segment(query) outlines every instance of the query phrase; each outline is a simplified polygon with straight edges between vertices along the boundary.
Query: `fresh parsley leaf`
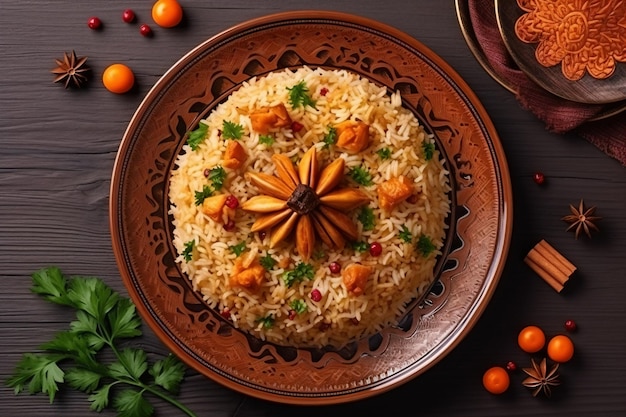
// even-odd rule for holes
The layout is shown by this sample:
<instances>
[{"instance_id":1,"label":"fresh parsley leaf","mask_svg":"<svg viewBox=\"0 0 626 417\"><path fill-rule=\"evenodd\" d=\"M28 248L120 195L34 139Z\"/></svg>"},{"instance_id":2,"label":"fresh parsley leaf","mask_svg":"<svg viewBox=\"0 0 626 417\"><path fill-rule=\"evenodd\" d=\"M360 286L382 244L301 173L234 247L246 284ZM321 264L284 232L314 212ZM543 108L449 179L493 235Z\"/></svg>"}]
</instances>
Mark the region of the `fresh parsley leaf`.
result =
<instances>
[{"instance_id":1,"label":"fresh parsley leaf","mask_svg":"<svg viewBox=\"0 0 626 417\"><path fill-rule=\"evenodd\" d=\"M106 321L106 316L113 308L119 299L119 295L116 293L102 281L96 278L80 278L76 279L72 279L69 283L68 295L76 307L76 308L85 312L92 316L96 321L101 322Z\"/></svg>"},{"instance_id":2,"label":"fresh parsley leaf","mask_svg":"<svg viewBox=\"0 0 626 417\"><path fill-rule=\"evenodd\" d=\"M212 181L212 183L214 190L221 190L225 181L227 174L223 167L217 166L211 169L210 168L208 175L208 179Z\"/></svg>"},{"instance_id":3,"label":"fresh parsley leaf","mask_svg":"<svg viewBox=\"0 0 626 417\"><path fill-rule=\"evenodd\" d=\"M15 374L7 380L7 386L14 388L15 395L27 388L31 395L40 392L48 395L51 404L53 402L56 394L59 390L58 384L64 382L64 371L58 366L57 362L59 358L52 355L25 353L16 367Z\"/></svg>"},{"instance_id":4,"label":"fresh parsley leaf","mask_svg":"<svg viewBox=\"0 0 626 417\"><path fill-rule=\"evenodd\" d=\"M337 135L336 128L332 126L331 127L329 124L327 133L324 136L323 140L324 144L324 148L329 148L330 146L335 144L337 139Z\"/></svg>"},{"instance_id":5,"label":"fresh parsley leaf","mask_svg":"<svg viewBox=\"0 0 626 417\"><path fill-rule=\"evenodd\" d=\"M91 402L90 409L93 411L99 412L103 411L107 406L108 408L110 390L114 383L110 383L103 386L88 397L88 401Z\"/></svg>"},{"instance_id":6,"label":"fresh parsley leaf","mask_svg":"<svg viewBox=\"0 0 626 417\"><path fill-rule=\"evenodd\" d=\"M195 191L194 198L195 205L201 205L205 199L213 195L213 189L208 185L204 185L202 190L200 191Z\"/></svg>"},{"instance_id":7,"label":"fresh parsley leaf","mask_svg":"<svg viewBox=\"0 0 626 417\"><path fill-rule=\"evenodd\" d=\"M386 160L391 158L391 149L387 148L382 148L376 152L380 158L382 160Z\"/></svg>"},{"instance_id":8,"label":"fresh parsley leaf","mask_svg":"<svg viewBox=\"0 0 626 417\"><path fill-rule=\"evenodd\" d=\"M426 236L428 235L421 234L418 239L416 246L418 250L422 255L424 257L428 257L436 248L430 237Z\"/></svg>"},{"instance_id":9,"label":"fresh parsley leaf","mask_svg":"<svg viewBox=\"0 0 626 417\"><path fill-rule=\"evenodd\" d=\"M116 377L119 379L129 378L135 380L139 380L146 371L148 367L147 359L147 355L145 351L133 348L125 348L118 354L118 361L111 363L109 367L109 373L112 377Z\"/></svg>"},{"instance_id":10,"label":"fresh parsley leaf","mask_svg":"<svg viewBox=\"0 0 626 417\"><path fill-rule=\"evenodd\" d=\"M247 242L243 241L239 243L238 244L229 246L229 248L237 257L239 256L245 251L246 247L246 243Z\"/></svg>"},{"instance_id":11,"label":"fresh parsley leaf","mask_svg":"<svg viewBox=\"0 0 626 417\"><path fill-rule=\"evenodd\" d=\"M373 185L371 174L364 168L360 166L357 166L350 168L348 174L353 180L359 184L364 186L368 186Z\"/></svg>"},{"instance_id":12,"label":"fresh parsley leaf","mask_svg":"<svg viewBox=\"0 0 626 417\"><path fill-rule=\"evenodd\" d=\"M369 248L369 246L367 242L361 241L354 241L356 242L352 242L352 246L355 251L360 252L364 252L368 250Z\"/></svg>"},{"instance_id":13,"label":"fresh parsley leaf","mask_svg":"<svg viewBox=\"0 0 626 417\"><path fill-rule=\"evenodd\" d=\"M118 413L118 417L148 417L152 415L154 411L153 407L145 398L142 391L137 391L133 389L125 389L117 394L113 402L114 407Z\"/></svg>"},{"instance_id":14,"label":"fresh parsley leaf","mask_svg":"<svg viewBox=\"0 0 626 417\"><path fill-rule=\"evenodd\" d=\"M435 147L433 143L429 142L423 142L422 146L423 148L425 160L427 160L427 161L432 159L434 155Z\"/></svg>"},{"instance_id":15,"label":"fresh parsley leaf","mask_svg":"<svg viewBox=\"0 0 626 417\"><path fill-rule=\"evenodd\" d=\"M304 262L299 262L293 270L288 271L283 274L283 279L288 287L290 287L297 283L303 282L305 280L312 280L314 277L314 269L312 265Z\"/></svg>"},{"instance_id":16,"label":"fresh parsley leaf","mask_svg":"<svg viewBox=\"0 0 626 417\"><path fill-rule=\"evenodd\" d=\"M224 119L222 129L222 137L227 140L230 139L236 140L241 139L243 134L244 128L241 124L238 124L225 120Z\"/></svg>"},{"instance_id":17,"label":"fresh parsley leaf","mask_svg":"<svg viewBox=\"0 0 626 417\"><path fill-rule=\"evenodd\" d=\"M263 267L265 269L268 271L272 269L276 265L277 261L269 254L264 255L266 256L261 257L259 262Z\"/></svg>"},{"instance_id":18,"label":"fresh parsley leaf","mask_svg":"<svg viewBox=\"0 0 626 417\"><path fill-rule=\"evenodd\" d=\"M115 306L107 316L112 332L110 336L112 340L123 338L130 338L142 335L140 328L141 326L141 321L137 315L135 305L128 299L120 299Z\"/></svg>"},{"instance_id":19,"label":"fresh parsley leaf","mask_svg":"<svg viewBox=\"0 0 626 417\"><path fill-rule=\"evenodd\" d=\"M94 372L90 370L82 368L70 368L65 375L65 382L69 384L73 388L86 393L93 393L98 387L103 377L101 373Z\"/></svg>"},{"instance_id":20,"label":"fresh parsley leaf","mask_svg":"<svg viewBox=\"0 0 626 417\"><path fill-rule=\"evenodd\" d=\"M297 314L301 314L306 312L308 309L307 305L305 301L301 299L295 299L290 302L289 305Z\"/></svg>"},{"instance_id":21,"label":"fresh parsley leaf","mask_svg":"<svg viewBox=\"0 0 626 417\"><path fill-rule=\"evenodd\" d=\"M400 231L398 235L401 240L406 243L411 243L413 238L412 234L406 225L402 225Z\"/></svg>"},{"instance_id":22,"label":"fresh parsley leaf","mask_svg":"<svg viewBox=\"0 0 626 417\"><path fill-rule=\"evenodd\" d=\"M72 307L73 305L72 301L68 298L67 291L67 281L63 276L59 268L55 267L50 267L50 268L39 270L32 275L33 285L31 291L42 296L47 300L55 303Z\"/></svg>"},{"instance_id":23,"label":"fresh parsley leaf","mask_svg":"<svg viewBox=\"0 0 626 417\"><path fill-rule=\"evenodd\" d=\"M275 141L274 137L273 137L269 135L260 135L259 138L259 143L269 146L273 145Z\"/></svg>"},{"instance_id":24,"label":"fresh parsley leaf","mask_svg":"<svg viewBox=\"0 0 626 417\"><path fill-rule=\"evenodd\" d=\"M186 262L190 262L192 260L193 254L193 250L195 246L195 240L190 240L184 244L184 249L182 253L182 255Z\"/></svg>"},{"instance_id":25,"label":"fresh parsley leaf","mask_svg":"<svg viewBox=\"0 0 626 417\"><path fill-rule=\"evenodd\" d=\"M185 369L185 365L177 359L174 355L171 354L166 357L154 363L149 372L154 379L155 383L173 394L178 394L180 385L184 377Z\"/></svg>"},{"instance_id":26,"label":"fresh parsley leaf","mask_svg":"<svg viewBox=\"0 0 626 417\"><path fill-rule=\"evenodd\" d=\"M259 318L257 321L261 323L262 323L263 328L268 329L274 326L274 319L271 315L267 315L269 316Z\"/></svg>"},{"instance_id":27,"label":"fresh parsley leaf","mask_svg":"<svg viewBox=\"0 0 626 417\"><path fill-rule=\"evenodd\" d=\"M374 212L372 208L368 206L362 207L357 216L357 219L361 222L363 226L363 230L366 231L373 230L375 225L375 217Z\"/></svg>"},{"instance_id":28,"label":"fresh parsley leaf","mask_svg":"<svg viewBox=\"0 0 626 417\"><path fill-rule=\"evenodd\" d=\"M289 92L289 102L294 109L300 106L307 107L305 106L310 106L314 108L316 103L309 94L309 90L304 80L303 80L298 83L292 87L286 87Z\"/></svg>"},{"instance_id":29,"label":"fresh parsley leaf","mask_svg":"<svg viewBox=\"0 0 626 417\"><path fill-rule=\"evenodd\" d=\"M208 125L204 124L205 123L200 122L195 130L191 131L187 139L187 143L193 151L197 150L199 146L205 139L207 135L208 129Z\"/></svg>"}]
</instances>

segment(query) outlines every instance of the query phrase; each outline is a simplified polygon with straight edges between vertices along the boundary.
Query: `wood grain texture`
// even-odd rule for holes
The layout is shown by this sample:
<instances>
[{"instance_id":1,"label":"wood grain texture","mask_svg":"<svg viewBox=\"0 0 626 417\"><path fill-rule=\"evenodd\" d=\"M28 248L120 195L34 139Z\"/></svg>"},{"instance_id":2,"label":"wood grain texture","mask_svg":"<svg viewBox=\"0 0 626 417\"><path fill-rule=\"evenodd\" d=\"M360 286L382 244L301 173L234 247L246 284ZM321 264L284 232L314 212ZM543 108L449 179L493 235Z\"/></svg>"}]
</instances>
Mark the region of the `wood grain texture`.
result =
<instances>
[{"instance_id":1,"label":"wood grain texture","mask_svg":"<svg viewBox=\"0 0 626 417\"><path fill-rule=\"evenodd\" d=\"M626 302L626 238L626 169L577 136L549 134L535 117L521 109L511 94L485 73L465 44L456 19L453 2L414 0L342 2L323 0L315 3L314 8L340 10L380 20L412 35L444 58L472 87L493 119L507 154L514 191L514 234L506 268L493 300L472 332L451 354L424 375L388 393L351 404L306 408L270 403L246 397L189 371L180 399L201 416L292 416L399 415L408 407L428 416L617 416L626 414ZM0 4L0 111L0 291L0 380L9 377L22 352L33 351L73 318L67 310L45 303L29 292L31 273L44 266L56 265L69 275L98 275L114 288L124 292L111 248L107 209L111 170L119 142L135 109L152 85L178 59L202 41L243 20L278 11L311 8L311 3L301 0L286 2L181 0L187 18L181 27L165 30L152 25L156 36L150 40L139 36L138 25L129 25L120 20L123 8L134 8L140 22L150 23L149 2L131 0L124 2L30 0ZM511 391L497 398L483 391L480 380L485 368L512 360L528 367L531 359L516 346L517 331L527 324L540 324L549 335L562 332L565 319L577 320L579 331L571 336L576 344L576 358L562 366L563 384L549 401L531 396L521 384L522 374L513 374ZM3 384L0 388L0 416L89 416L85 394L65 391L52 406L44 396L15 395ZM579 268L564 291L558 295L522 262L526 252L544 238ZM86 90L67 91L52 82L53 59L72 49L88 57L95 76ZM580 199L598 207L600 233L576 241L560 218ZM123 62L134 68L138 89L122 97L106 92L98 79L103 69L112 62ZM164 354L165 348L147 328L140 345L153 354ZM95 14L106 23L102 32L89 31L85 21ZM158 416L176 416L168 405L155 401ZM536 169L545 173L548 182L540 188L531 179ZM115 416L111 410L100 415Z\"/></svg>"}]
</instances>

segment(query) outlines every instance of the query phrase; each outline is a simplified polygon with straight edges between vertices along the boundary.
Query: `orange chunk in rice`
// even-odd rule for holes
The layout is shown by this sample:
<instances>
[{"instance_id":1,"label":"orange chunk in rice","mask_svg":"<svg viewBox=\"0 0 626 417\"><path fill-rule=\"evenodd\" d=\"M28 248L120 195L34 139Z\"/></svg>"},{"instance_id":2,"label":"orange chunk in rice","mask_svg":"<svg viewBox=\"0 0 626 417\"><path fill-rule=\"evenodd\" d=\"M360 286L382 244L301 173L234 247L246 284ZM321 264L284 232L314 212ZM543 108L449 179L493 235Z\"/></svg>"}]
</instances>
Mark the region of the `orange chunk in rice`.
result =
<instances>
[{"instance_id":1,"label":"orange chunk in rice","mask_svg":"<svg viewBox=\"0 0 626 417\"><path fill-rule=\"evenodd\" d=\"M342 275L343 282L349 292L354 295L358 296L364 293L367 282L367 280L373 271L372 267L354 263L343 270Z\"/></svg>"},{"instance_id":2,"label":"orange chunk in rice","mask_svg":"<svg viewBox=\"0 0 626 417\"><path fill-rule=\"evenodd\" d=\"M250 114L251 125L253 130L261 134L267 134L271 129L291 126L292 121L284 104L280 103L278 105L260 108Z\"/></svg>"},{"instance_id":3,"label":"orange chunk in rice","mask_svg":"<svg viewBox=\"0 0 626 417\"><path fill-rule=\"evenodd\" d=\"M335 126L337 137L336 147L337 146L351 153L357 153L366 148L369 144L369 125L361 121L345 120L347 121L342 122Z\"/></svg>"},{"instance_id":4,"label":"orange chunk in rice","mask_svg":"<svg viewBox=\"0 0 626 417\"><path fill-rule=\"evenodd\" d=\"M377 189L378 192L379 204L382 209L388 212L394 209L399 204L413 194L414 188L412 181L404 176L402 176L393 178L380 184Z\"/></svg>"},{"instance_id":5,"label":"orange chunk in rice","mask_svg":"<svg viewBox=\"0 0 626 417\"><path fill-rule=\"evenodd\" d=\"M265 276L265 269L256 258L247 266L242 258L238 258L235 263L231 272L230 281L231 287L239 287L254 292L259 288Z\"/></svg>"},{"instance_id":6,"label":"orange chunk in rice","mask_svg":"<svg viewBox=\"0 0 626 417\"><path fill-rule=\"evenodd\" d=\"M223 160L222 165L227 168L234 169L238 168L246 161L247 155L243 146L236 140L232 140L228 142L225 152Z\"/></svg>"},{"instance_id":7,"label":"orange chunk in rice","mask_svg":"<svg viewBox=\"0 0 626 417\"><path fill-rule=\"evenodd\" d=\"M223 218L222 214L224 209L227 198L227 194L220 194L205 198L202 204L202 212L208 216L215 221L218 222Z\"/></svg>"}]
</instances>

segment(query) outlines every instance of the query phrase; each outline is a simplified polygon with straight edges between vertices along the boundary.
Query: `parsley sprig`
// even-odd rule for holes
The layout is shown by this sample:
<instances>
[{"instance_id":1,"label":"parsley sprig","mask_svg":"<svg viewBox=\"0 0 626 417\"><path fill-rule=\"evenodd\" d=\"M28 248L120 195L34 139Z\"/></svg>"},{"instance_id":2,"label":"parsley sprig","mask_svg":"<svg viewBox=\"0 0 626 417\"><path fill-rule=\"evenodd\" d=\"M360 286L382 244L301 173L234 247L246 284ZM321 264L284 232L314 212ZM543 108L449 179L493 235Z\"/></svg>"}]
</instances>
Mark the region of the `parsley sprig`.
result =
<instances>
[{"instance_id":1,"label":"parsley sprig","mask_svg":"<svg viewBox=\"0 0 626 417\"><path fill-rule=\"evenodd\" d=\"M360 166L355 166L350 168L348 175L356 182L361 185L365 186L369 186L373 185L372 175L368 172L367 168Z\"/></svg>"},{"instance_id":2,"label":"parsley sprig","mask_svg":"<svg viewBox=\"0 0 626 417\"><path fill-rule=\"evenodd\" d=\"M283 274L283 278L288 288L292 287L296 283L302 282L305 280L312 280L314 277L314 269L312 265L304 262L299 262L293 270L289 270Z\"/></svg>"},{"instance_id":3,"label":"parsley sprig","mask_svg":"<svg viewBox=\"0 0 626 417\"><path fill-rule=\"evenodd\" d=\"M63 383L89 395L90 410L100 412L111 405L121 417L150 417L155 410L146 396L150 394L168 402L189 416L195 417L194 413L175 398L184 377L185 367L173 354L151 364L144 350L133 347L120 347L118 343L123 339L130 339L141 335L141 321L131 300L120 296L101 280L93 277L76 277L66 278L57 267L49 267L34 273L32 291L50 302L73 308L76 312L76 320L70 323L70 329L58 332L52 340L39 347L44 352L24 354L7 383L17 394L24 391L47 394L52 404ZM103 357L112 358L105 362ZM104 350L111 351L103 355Z\"/></svg>"},{"instance_id":4,"label":"parsley sprig","mask_svg":"<svg viewBox=\"0 0 626 417\"><path fill-rule=\"evenodd\" d=\"M300 106L307 107L305 106L310 106L314 108L316 103L309 94L309 89L306 84L304 79L292 87L286 87L289 92L289 102L294 109Z\"/></svg>"},{"instance_id":5,"label":"parsley sprig","mask_svg":"<svg viewBox=\"0 0 626 417\"><path fill-rule=\"evenodd\" d=\"M241 139L244 131L244 127L240 124L235 123L230 121L224 120L222 127L222 138L227 140L229 139L236 140Z\"/></svg>"},{"instance_id":6,"label":"parsley sprig","mask_svg":"<svg viewBox=\"0 0 626 417\"><path fill-rule=\"evenodd\" d=\"M187 139L187 143L193 151L197 150L200 144L205 140L208 130L208 125L201 122L196 129L190 132Z\"/></svg>"}]
</instances>

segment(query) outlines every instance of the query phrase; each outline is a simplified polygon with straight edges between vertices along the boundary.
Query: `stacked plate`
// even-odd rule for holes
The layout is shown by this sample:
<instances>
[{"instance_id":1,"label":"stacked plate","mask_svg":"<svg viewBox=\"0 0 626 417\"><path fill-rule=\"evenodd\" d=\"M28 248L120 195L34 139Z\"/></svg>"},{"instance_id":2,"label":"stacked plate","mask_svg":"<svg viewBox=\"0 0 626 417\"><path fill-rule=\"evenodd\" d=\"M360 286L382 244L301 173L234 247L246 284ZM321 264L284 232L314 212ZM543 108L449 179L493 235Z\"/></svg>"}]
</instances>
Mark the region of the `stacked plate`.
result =
<instances>
[{"instance_id":1,"label":"stacked plate","mask_svg":"<svg viewBox=\"0 0 626 417\"><path fill-rule=\"evenodd\" d=\"M602 111L595 116L594 120L611 116L626 109L626 6L615 0L593 0L586 2L573 2L565 0L537 0L533 2L505 0L494 0L494 10L500 35L512 60L527 77L547 92L564 100L578 103L602 106ZM518 87L501 75L489 60L477 36L470 11L471 0L456 0L458 19L467 44L478 61L492 77L511 92L516 93ZM481 14L490 12L481 8Z\"/></svg>"}]
</instances>

